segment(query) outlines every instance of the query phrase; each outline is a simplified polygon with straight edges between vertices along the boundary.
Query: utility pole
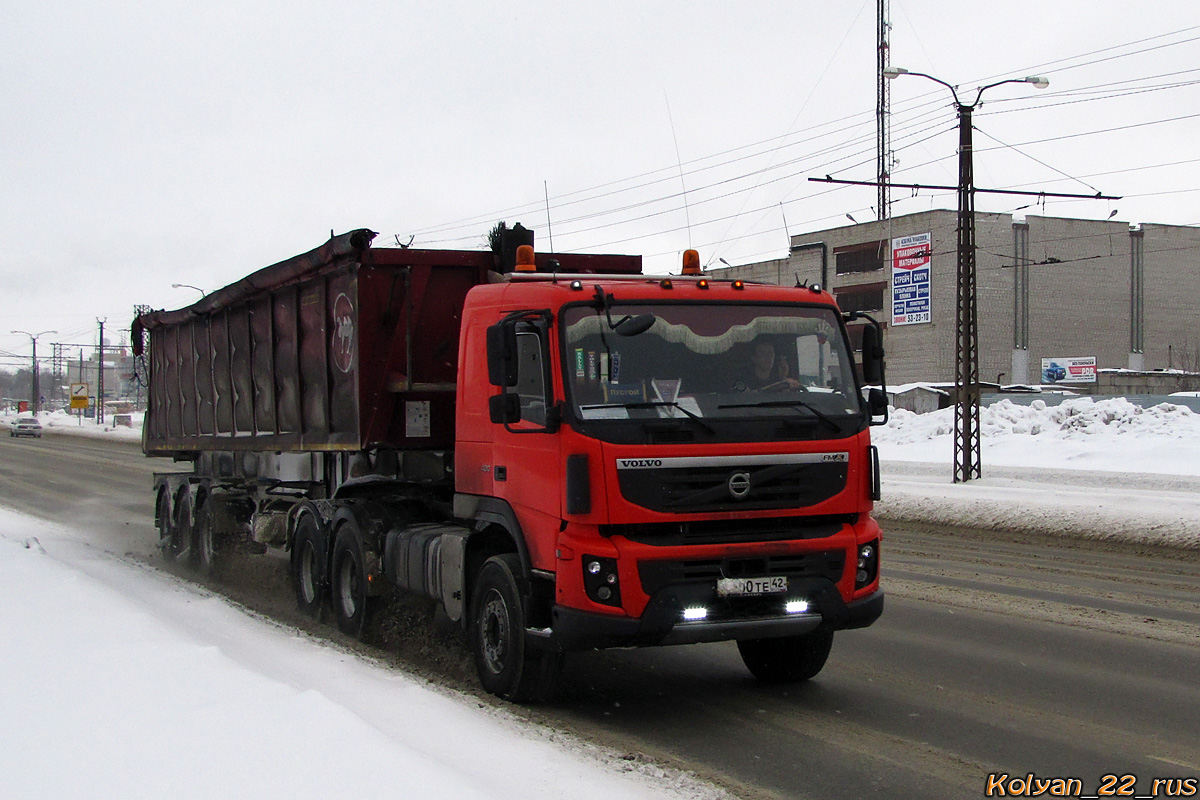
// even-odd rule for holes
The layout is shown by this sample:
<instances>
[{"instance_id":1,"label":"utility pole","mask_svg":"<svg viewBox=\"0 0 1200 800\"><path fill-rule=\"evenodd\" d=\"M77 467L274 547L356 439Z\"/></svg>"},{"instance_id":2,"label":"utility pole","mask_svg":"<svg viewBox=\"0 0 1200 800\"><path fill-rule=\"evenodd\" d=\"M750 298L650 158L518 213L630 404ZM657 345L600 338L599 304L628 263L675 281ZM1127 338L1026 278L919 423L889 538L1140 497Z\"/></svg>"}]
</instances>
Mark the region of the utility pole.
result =
<instances>
[{"instance_id":1,"label":"utility pole","mask_svg":"<svg viewBox=\"0 0 1200 800\"><path fill-rule=\"evenodd\" d=\"M888 0L877 0L877 176L878 180L877 219L881 221L890 217L890 188L889 184L890 170L889 157L890 135L890 82L886 75L890 62L890 52L888 38Z\"/></svg>"},{"instance_id":2,"label":"utility pole","mask_svg":"<svg viewBox=\"0 0 1200 800\"><path fill-rule=\"evenodd\" d=\"M956 330L957 341L955 382L956 392L954 482L962 482L981 477L979 432L978 333L974 198L976 193L1083 199L1121 199L1097 193L1090 195L998 189L978 189L974 186L971 116L985 90L1008 83L1028 83L1039 89L1049 86L1047 78L1035 76L998 81L978 89L974 102L967 104L960 102L955 86L933 76L888 66L883 72L884 79L893 79L901 75L912 75L929 79L946 87L951 91L959 118L959 181L957 186L887 183L892 187L957 191L959 205L958 220ZM809 178L809 181L852 185L874 186L883 181L862 181L835 179L827 175L823 178Z\"/></svg>"},{"instance_id":3,"label":"utility pole","mask_svg":"<svg viewBox=\"0 0 1200 800\"><path fill-rule=\"evenodd\" d=\"M98 384L96 414L96 425L103 425L104 421L104 325L106 320L97 320L99 324L99 346L98 369Z\"/></svg>"},{"instance_id":4,"label":"utility pole","mask_svg":"<svg viewBox=\"0 0 1200 800\"><path fill-rule=\"evenodd\" d=\"M84 351L80 347L78 361L78 383L85 383L84 374ZM85 414L85 409L79 409L79 424L82 425L82 420Z\"/></svg>"},{"instance_id":5,"label":"utility pole","mask_svg":"<svg viewBox=\"0 0 1200 800\"><path fill-rule=\"evenodd\" d=\"M955 442L954 483L981 478L979 429L980 406L975 218L975 190L973 174L972 115L985 90L1009 83L1028 83L1039 89L1045 88L1050 84L1044 77L1033 76L1022 79L1006 79L979 88L973 102L968 104L961 101L954 86L934 76L890 67L884 74L890 79L906 74L927 78L948 88L952 94L959 121L959 175L958 186L956 297Z\"/></svg>"},{"instance_id":6,"label":"utility pole","mask_svg":"<svg viewBox=\"0 0 1200 800\"><path fill-rule=\"evenodd\" d=\"M976 104L966 105L959 102L955 93L955 102L959 117L959 170L957 232L956 375L955 381L958 396L955 406L955 460L954 483L981 478L981 463L979 434L980 398L978 354L978 321L975 223L975 193L973 176L972 113Z\"/></svg>"},{"instance_id":7,"label":"utility pole","mask_svg":"<svg viewBox=\"0 0 1200 800\"><path fill-rule=\"evenodd\" d=\"M52 363L52 374L54 383L53 396L56 401L62 401L61 393L63 381L63 367L62 363L63 355L63 345L60 343L53 343L54 353Z\"/></svg>"},{"instance_id":8,"label":"utility pole","mask_svg":"<svg viewBox=\"0 0 1200 800\"><path fill-rule=\"evenodd\" d=\"M35 334L24 331L14 330L10 333L30 336L32 343L31 372L31 389L30 408L31 412L34 416L38 415L40 392L40 383L36 349L37 345L37 340L40 336L58 332L54 330L44 331Z\"/></svg>"}]
</instances>

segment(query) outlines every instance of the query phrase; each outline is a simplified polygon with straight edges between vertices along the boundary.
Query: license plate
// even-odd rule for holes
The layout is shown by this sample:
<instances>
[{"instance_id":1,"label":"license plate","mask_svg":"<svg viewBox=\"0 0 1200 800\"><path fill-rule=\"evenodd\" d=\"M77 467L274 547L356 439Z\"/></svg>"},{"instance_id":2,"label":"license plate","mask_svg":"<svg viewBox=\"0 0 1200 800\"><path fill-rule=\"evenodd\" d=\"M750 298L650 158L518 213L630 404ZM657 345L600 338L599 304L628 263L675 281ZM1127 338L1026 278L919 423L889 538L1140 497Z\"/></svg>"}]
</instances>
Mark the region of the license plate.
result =
<instances>
[{"instance_id":1,"label":"license plate","mask_svg":"<svg viewBox=\"0 0 1200 800\"><path fill-rule=\"evenodd\" d=\"M717 592L719 596L757 596L769 594L785 593L788 589L788 579L785 575L759 578L726 578L717 580Z\"/></svg>"}]
</instances>

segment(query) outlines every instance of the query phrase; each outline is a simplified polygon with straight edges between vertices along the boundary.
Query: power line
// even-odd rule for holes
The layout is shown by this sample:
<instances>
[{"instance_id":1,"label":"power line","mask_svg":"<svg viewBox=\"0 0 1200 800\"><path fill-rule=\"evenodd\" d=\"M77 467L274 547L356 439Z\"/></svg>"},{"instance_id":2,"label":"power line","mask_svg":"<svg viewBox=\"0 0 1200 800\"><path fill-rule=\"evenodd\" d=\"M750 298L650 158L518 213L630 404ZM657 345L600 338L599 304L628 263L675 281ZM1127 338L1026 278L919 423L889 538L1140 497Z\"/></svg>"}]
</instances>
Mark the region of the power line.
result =
<instances>
[{"instance_id":1,"label":"power line","mask_svg":"<svg viewBox=\"0 0 1200 800\"><path fill-rule=\"evenodd\" d=\"M688 200L695 208L740 194L747 198L764 187L800 177L795 168L821 158L825 166L809 166L808 170L829 169L855 158L866 138L854 135L783 161L718 177L716 171L734 169L748 161L775 157L785 150L808 147L825 139L864 128L870 115L864 111L683 162L683 176L689 176ZM1148 92L1189 88L1200 81L1182 81L1159 85L1146 85L1147 81L1192 74L1198 70L1180 70L1073 89L1039 97L1035 104L1024 98L994 100L991 104L1015 104L989 113L1001 113L1120 98ZM681 211L679 192L659 192L653 196L594 210L581 210L560 223L574 239L624 225L632 225ZM1200 41L1197 25L1046 62L1033 69L1077 70L1111 61L1130 58ZM678 163L550 198L558 207L600 203L618 197L628 197L680 177ZM533 213L542 209L543 198L503 210L417 229L419 237L464 230L515 213ZM932 92L903 104L893 113L899 130L937 112L945 103ZM1040 139L1018 145L1001 145L1011 148L1117 132L1194 118L1190 115ZM612 242L618 243L677 233L678 229L667 226L648 234L642 233ZM776 198L770 203L747 209L744 201L738 214L754 214L777 208L781 202ZM895 152L902 152L923 142L897 138ZM613 218L636 209L649 209L666 204L665 209L618 219ZM695 222L700 226L731 220L728 214ZM1021 153L1063 176L1067 174L1042 161ZM713 173L713 179L692 183L695 177ZM470 235L442 242L478 238L477 232ZM600 225L581 224L608 218ZM724 246L727 232L717 245ZM737 185L754 180L753 186ZM1057 97L1060 102L1045 102Z\"/></svg>"}]
</instances>

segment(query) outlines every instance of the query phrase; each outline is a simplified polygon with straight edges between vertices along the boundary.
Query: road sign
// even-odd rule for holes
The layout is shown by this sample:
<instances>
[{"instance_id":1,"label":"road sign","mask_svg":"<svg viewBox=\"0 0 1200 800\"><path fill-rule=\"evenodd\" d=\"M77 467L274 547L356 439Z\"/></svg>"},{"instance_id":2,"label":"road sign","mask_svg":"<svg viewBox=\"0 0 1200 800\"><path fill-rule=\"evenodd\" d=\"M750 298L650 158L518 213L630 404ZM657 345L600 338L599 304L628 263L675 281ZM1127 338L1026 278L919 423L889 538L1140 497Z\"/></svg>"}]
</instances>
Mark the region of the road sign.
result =
<instances>
[{"instance_id":1,"label":"road sign","mask_svg":"<svg viewBox=\"0 0 1200 800\"><path fill-rule=\"evenodd\" d=\"M71 383L70 388L71 401L70 406L71 409L87 409L89 406L89 384L85 383Z\"/></svg>"}]
</instances>

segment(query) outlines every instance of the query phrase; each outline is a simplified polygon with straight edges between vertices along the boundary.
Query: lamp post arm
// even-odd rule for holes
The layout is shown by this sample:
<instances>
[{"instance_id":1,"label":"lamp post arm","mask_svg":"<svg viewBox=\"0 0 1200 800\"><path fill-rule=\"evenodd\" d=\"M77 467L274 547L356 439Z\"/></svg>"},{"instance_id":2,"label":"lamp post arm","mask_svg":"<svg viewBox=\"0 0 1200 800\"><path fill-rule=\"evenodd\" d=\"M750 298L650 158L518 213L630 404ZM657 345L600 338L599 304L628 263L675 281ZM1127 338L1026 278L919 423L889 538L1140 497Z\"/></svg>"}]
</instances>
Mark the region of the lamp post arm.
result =
<instances>
[{"instance_id":1,"label":"lamp post arm","mask_svg":"<svg viewBox=\"0 0 1200 800\"><path fill-rule=\"evenodd\" d=\"M960 103L955 86L937 77L924 73L906 71L900 74L912 75L926 78L944 86L949 89L952 94L956 105L959 105Z\"/></svg>"},{"instance_id":2,"label":"lamp post arm","mask_svg":"<svg viewBox=\"0 0 1200 800\"><path fill-rule=\"evenodd\" d=\"M1006 84L1019 83L1028 83L1027 79L1005 79L980 87L977 92L975 100L972 104L972 108L977 106L984 91L994 87Z\"/></svg>"}]
</instances>

